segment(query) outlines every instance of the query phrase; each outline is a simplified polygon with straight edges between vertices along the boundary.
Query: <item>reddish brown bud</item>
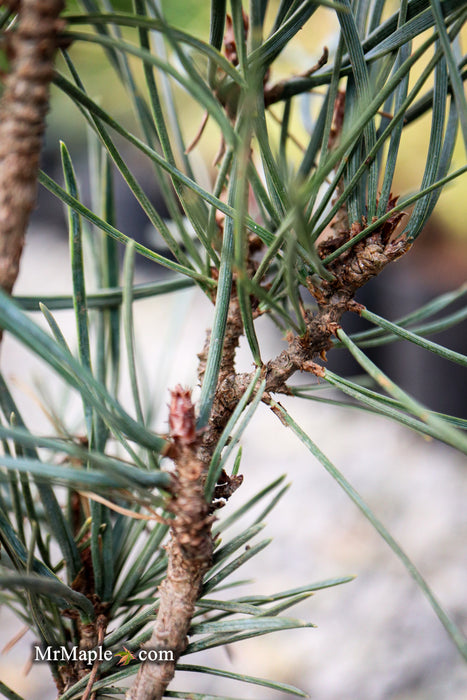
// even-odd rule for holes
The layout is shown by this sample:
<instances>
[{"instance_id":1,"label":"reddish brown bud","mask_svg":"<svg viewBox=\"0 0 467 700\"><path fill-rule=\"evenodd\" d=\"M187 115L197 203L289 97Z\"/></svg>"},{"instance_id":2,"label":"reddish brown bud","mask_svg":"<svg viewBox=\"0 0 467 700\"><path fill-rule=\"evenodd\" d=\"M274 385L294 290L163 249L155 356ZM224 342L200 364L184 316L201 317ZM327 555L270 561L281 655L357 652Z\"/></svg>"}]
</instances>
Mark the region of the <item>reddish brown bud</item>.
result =
<instances>
[{"instance_id":1,"label":"reddish brown bud","mask_svg":"<svg viewBox=\"0 0 467 700\"><path fill-rule=\"evenodd\" d=\"M196 441L196 423L194 406L191 399L191 391L188 389L184 389L178 384L171 392L171 399L169 409L169 425L171 437L175 440L179 441L182 445L188 445Z\"/></svg>"},{"instance_id":2,"label":"reddish brown bud","mask_svg":"<svg viewBox=\"0 0 467 700\"><path fill-rule=\"evenodd\" d=\"M235 67L239 62L232 19L230 15L226 14L226 29L224 39L224 51L226 57ZM243 23L246 37L248 35L249 25L249 16L242 10Z\"/></svg>"}]
</instances>

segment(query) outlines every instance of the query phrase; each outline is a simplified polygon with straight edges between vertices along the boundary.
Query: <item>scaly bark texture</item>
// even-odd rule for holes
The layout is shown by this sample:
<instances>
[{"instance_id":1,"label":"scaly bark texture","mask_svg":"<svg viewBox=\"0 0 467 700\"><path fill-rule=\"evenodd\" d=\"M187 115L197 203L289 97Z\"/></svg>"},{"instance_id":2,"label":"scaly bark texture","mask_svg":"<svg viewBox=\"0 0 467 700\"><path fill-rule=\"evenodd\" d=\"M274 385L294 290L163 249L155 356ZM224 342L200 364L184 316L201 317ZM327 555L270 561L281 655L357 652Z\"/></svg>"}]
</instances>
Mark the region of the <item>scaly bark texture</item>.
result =
<instances>
[{"instance_id":1,"label":"scaly bark texture","mask_svg":"<svg viewBox=\"0 0 467 700\"><path fill-rule=\"evenodd\" d=\"M204 494L205 464L195 456L198 439L195 427L195 414L189 391L177 387L172 393L169 421L173 440L170 453L176 468L173 495L168 507L175 515L171 530L171 538L167 547L168 564L167 575L159 589L160 604L155 625L147 649L171 650L175 660L159 664L148 661L142 665L133 686L127 695L128 700L159 700L164 694L166 688L174 674L176 662L187 646L187 637L197 600L200 594L203 578L211 563L213 543L211 533L212 518Z\"/></svg>"},{"instance_id":2,"label":"scaly bark texture","mask_svg":"<svg viewBox=\"0 0 467 700\"><path fill-rule=\"evenodd\" d=\"M42 138L45 127L45 118L49 105L49 86L54 74L53 61L57 43L57 32L63 28L63 21L58 18L64 6L63 0L11 0L1 3L18 12L19 19L16 28L6 36L11 69L6 76L4 90L0 103L0 285L7 293L11 292L19 271L19 264L24 242L24 237L30 214L36 201L37 179Z\"/></svg>"},{"instance_id":3,"label":"scaly bark texture","mask_svg":"<svg viewBox=\"0 0 467 700\"><path fill-rule=\"evenodd\" d=\"M172 443L168 454L175 462L175 487L169 506L174 515L170 541L167 547L168 563L167 575L159 589L159 610L148 648L172 650L174 662L143 664L132 689L128 692L127 700L161 700L175 672L176 662L187 647L187 637L204 577L210 566L212 554L211 513L223 504L243 481L240 475L232 477L222 472L210 504L205 501L204 490L206 474L219 439L255 373L237 373L235 366L235 357L243 327L233 271L233 281L218 381L208 424L200 436L196 433L194 408L189 393L178 387L172 394L169 420ZM359 312L362 307L353 300L358 289L408 250L410 244L404 239L394 240L393 236L402 214L396 214L363 240L357 241L327 266L333 277L329 280L308 279L308 288L316 301L316 308L302 311L306 330L301 336L290 333L287 338L288 348L262 366L262 377L266 382L263 401L271 406L270 393L288 393L287 382L295 372L304 371L320 375L324 368L315 361L324 359L345 311ZM324 259L358 235L366 223L349 225L345 205L339 212L323 239L317 245L317 254ZM250 236L246 265L249 277L253 277L257 266L258 241ZM225 43L227 57L235 64L237 57L231 27L228 22ZM343 97L340 93L336 105L335 124L332 139L337 139L342 125ZM199 357L198 379L203 383L210 341L210 333ZM272 88L265 87L265 103L270 104L281 97L282 83ZM221 100L230 118L236 112L236 94ZM323 65L327 59L327 50L321 60L308 74ZM252 299L253 314L260 314L257 300ZM217 220L221 236L223 232L223 217L219 216ZM396 201L392 199L388 205L391 210Z\"/></svg>"},{"instance_id":4,"label":"scaly bark texture","mask_svg":"<svg viewBox=\"0 0 467 700\"><path fill-rule=\"evenodd\" d=\"M187 646L187 637L204 576L210 567L213 547L211 529L213 517L209 514L241 484L242 478L222 474L211 504L206 502L204 492L205 477L214 450L221 434L252 378L254 373L236 373L235 356L239 338L243 331L237 297L233 289L229 309L223 355L218 384L208 425L201 435L196 433L194 408L189 392L177 387L172 393L169 420L172 443L168 453L175 463L173 496L168 506L175 516L171 530L171 538L167 547L168 563L167 575L159 589L160 604L155 625L147 649L172 650L174 661L159 664L147 662L141 667L134 685L127 695L127 700L160 700L174 675L176 663ZM270 404L270 393L288 393L286 381L297 371L306 371L319 375L324 369L314 360L323 359L344 312L349 311L358 312L362 307L354 301L355 292L371 278L379 274L386 265L403 255L410 248L406 240L391 241L391 236L400 220L398 216L341 255L329 267L335 278L329 281L322 280L318 288L310 278L308 287L317 300L317 310L304 312L306 331L303 336L288 336L288 348L262 367L262 376L267 380L263 402ZM351 230L338 232L317 248L323 258L362 230L355 224ZM203 376L210 338L200 355L199 376Z\"/></svg>"},{"instance_id":5,"label":"scaly bark texture","mask_svg":"<svg viewBox=\"0 0 467 700\"><path fill-rule=\"evenodd\" d=\"M328 269L335 275L332 281L321 280L318 288L311 278L307 281L309 290L316 299L318 307L315 312L307 311L303 314L307 332L301 336L289 334L287 338L288 348L262 366L262 377L266 379L265 399L268 403L268 393L288 393L286 382L299 370L319 374L323 368L314 361L325 358L325 354L332 344L332 337L339 326L342 315L347 311L358 312L362 307L353 300L358 289L380 273L386 265L398 259L409 249L410 245L405 239L390 240L402 215L396 215L373 234L358 242L329 265ZM254 373L236 373L232 349L228 367L224 364L221 371L208 426L198 453L203 461L209 459L226 424L251 381ZM232 348L237 347L242 330L238 307L234 296L230 306L224 347ZM340 231L317 247L322 259L362 230L355 224L350 231ZM200 355L200 373L202 377L207 351L207 345Z\"/></svg>"}]
</instances>

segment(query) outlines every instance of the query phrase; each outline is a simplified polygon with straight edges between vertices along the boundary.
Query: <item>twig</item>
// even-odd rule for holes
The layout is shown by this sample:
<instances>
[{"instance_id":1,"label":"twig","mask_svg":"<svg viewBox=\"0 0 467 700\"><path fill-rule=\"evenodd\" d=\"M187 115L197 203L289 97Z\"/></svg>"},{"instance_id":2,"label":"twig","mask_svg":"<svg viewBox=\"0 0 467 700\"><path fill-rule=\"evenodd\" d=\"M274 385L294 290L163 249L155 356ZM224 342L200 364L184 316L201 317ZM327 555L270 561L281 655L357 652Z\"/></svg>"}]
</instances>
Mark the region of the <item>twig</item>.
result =
<instances>
[{"instance_id":1,"label":"twig","mask_svg":"<svg viewBox=\"0 0 467 700\"><path fill-rule=\"evenodd\" d=\"M319 358L324 358L326 350L330 349L332 336L338 327L342 316L346 311L359 311L353 299L356 291L373 277L379 274L385 266L403 255L411 247L406 240L389 241L391 235L400 220L395 218L388 228L382 227L367 238L360 241L329 265L329 271L333 273L334 279L329 281L321 280L319 287L315 286L312 279L308 279L308 287L318 303L318 310L314 313L306 312L305 317L306 332L301 336L290 333L287 338L288 348L263 366L263 376L266 380L265 393L289 393L285 383L296 371L318 370L310 363ZM228 366L221 372L209 423L199 454L203 460L207 459L231 415L252 379L253 373L236 373L233 365L232 350ZM231 301L224 347L237 347L241 329L234 320L236 312ZM323 258L333 242L328 239L320 252ZM359 226L346 233L346 240L359 231ZM339 245L343 242L341 234L334 244Z\"/></svg>"},{"instance_id":2,"label":"twig","mask_svg":"<svg viewBox=\"0 0 467 700\"><path fill-rule=\"evenodd\" d=\"M167 548L168 563L167 576L159 588L160 606L148 649L172 651L173 659L162 664L145 662L140 669L134 687L127 693L127 700L160 700L174 675L177 661L187 646L187 637L204 576L210 565L213 547L211 529L213 517L210 512L217 504L207 504L204 494L205 477L213 452L221 434L252 378L252 373L238 374L235 368L235 355L243 329L238 301L233 290L230 302L220 372L209 423L202 435L197 434L194 408L189 391L177 387L172 394L169 419L172 443L168 454L175 462L174 491L167 508L175 515L171 528L171 538ZM357 289L378 273L390 262L401 256L409 247L405 240L390 242L390 231L383 226L366 239L360 241L332 263L329 269L334 275L332 280L321 280L321 287L315 287L310 277L309 289L316 299L319 311L303 313L307 331L301 336L289 335L287 349L263 366L263 377L266 381L264 401L271 402L270 392L289 393L285 382L297 371L308 371L321 376L322 368L313 360L325 357L325 352L331 345L331 337L337 330L342 314L346 311L360 311L353 299ZM199 356L200 362L199 373L201 378L205 370L208 341ZM226 489L227 497L241 481L240 477L234 487ZM356 226L346 236L356 235ZM394 227L398 224L395 219L391 223ZM327 248L320 251L324 257Z\"/></svg>"},{"instance_id":3,"label":"twig","mask_svg":"<svg viewBox=\"0 0 467 700\"><path fill-rule=\"evenodd\" d=\"M209 118L209 112L205 111L200 125L193 139L190 143L185 150L185 154L189 154L195 147L199 142L202 136L207 123Z\"/></svg>"},{"instance_id":4,"label":"twig","mask_svg":"<svg viewBox=\"0 0 467 700\"><path fill-rule=\"evenodd\" d=\"M54 74L53 61L57 43L57 32L63 29L64 21L58 18L64 6L63 0L21 0L19 6L19 19L17 29L8 36L8 52L11 57L11 70L5 80L5 86L0 105L0 286L10 293L17 277L27 224L36 199L37 179L42 138L45 127L45 116L49 107L49 86ZM1 2L14 8L18 8L18 2L6 2Z\"/></svg>"},{"instance_id":5,"label":"twig","mask_svg":"<svg viewBox=\"0 0 467 700\"><path fill-rule=\"evenodd\" d=\"M171 528L171 538L167 547L168 564L167 575L159 589L160 603L154 628L147 649L172 651L173 660L159 664L146 661L139 670L135 683L127 695L128 700L160 700L174 675L176 662L187 646L187 636L204 576L211 563L213 545L211 531L213 516L209 515L209 508L204 495L204 485L207 466L195 455L199 439L196 433L194 408L189 391L178 387L173 391L169 421L173 442L170 454L176 465L176 483L175 492L168 507L175 515Z\"/></svg>"},{"instance_id":6,"label":"twig","mask_svg":"<svg viewBox=\"0 0 467 700\"><path fill-rule=\"evenodd\" d=\"M177 661L186 648L188 641L187 637L204 577L210 566L213 546L211 528L213 517L210 513L218 506L215 498L228 498L241 483L242 476L230 477L223 472L210 504L205 501L204 488L207 471L215 448L224 429L253 377L252 373L236 373L235 356L244 327L234 284L230 300L217 385L208 425L201 436L196 433L195 413L189 392L178 386L172 394L169 419L172 442L168 454L175 462L175 485L168 509L175 515L171 527L171 538L167 547L168 566L166 576L159 589L160 607L147 649L172 651L172 660L161 664L145 662L140 668L134 686L128 691L127 700L161 700L174 674ZM345 311L358 310L353 299L358 288L382 270L385 265L403 254L408 247L406 241L390 242L390 237L397 223L395 219L352 247L330 265L331 280L322 280L317 288L310 277L308 287L318 303L318 311L311 313L303 309L306 332L301 336L288 335L288 348L262 367L262 373L266 383L263 400L270 404L272 392L290 393L285 383L297 371L308 371L320 376L324 370L314 359L323 359ZM324 258L330 248L335 249L359 231L354 228L331 235L321 247L317 246L318 253ZM268 105L281 98L282 83L265 88L265 101ZM199 380L203 381L210 341L209 333L204 347L199 356ZM319 69L327 60L326 48L322 57L307 75ZM251 240L248 261L252 272L256 271ZM229 115L228 103L223 103Z\"/></svg>"},{"instance_id":7,"label":"twig","mask_svg":"<svg viewBox=\"0 0 467 700\"><path fill-rule=\"evenodd\" d=\"M91 700L95 700L96 693L91 691L94 683L97 679L100 665L100 661L96 660L91 671L87 685L84 693L81 700L89 700L90 697ZM102 615L97 619L98 635L98 646L102 645L104 640L105 635L105 631L107 622L105 617Z\"/></svg>"},{"instance_id":8,"label":"twig","mask_svg":"<svg viewBox=\"0 0 467 700\"><path fill-rule=\"evenodd\" d=\"M288 87L292 80L307 79L320 69L327 63L329 55L327 47L323 47L323 52L317 63L309 69L295 76L291 79L285 79L271 85L265 85L264 90L264 102L266 107L267 107L284 99L284 94L287 87Z\"/></svg>"}]
</instances>

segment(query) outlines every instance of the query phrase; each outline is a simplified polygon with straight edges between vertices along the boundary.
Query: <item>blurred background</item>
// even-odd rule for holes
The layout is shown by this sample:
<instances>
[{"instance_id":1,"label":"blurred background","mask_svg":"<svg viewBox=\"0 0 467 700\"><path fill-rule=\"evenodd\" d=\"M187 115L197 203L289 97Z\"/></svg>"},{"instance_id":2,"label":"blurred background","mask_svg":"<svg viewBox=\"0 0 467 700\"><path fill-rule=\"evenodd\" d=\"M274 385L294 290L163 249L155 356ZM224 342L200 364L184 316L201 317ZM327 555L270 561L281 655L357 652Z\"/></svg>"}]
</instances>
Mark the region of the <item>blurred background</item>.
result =
<instances>
[{"instance_id":1,"label":"blurred background","mask_svg":"<svg viewBox=\"0 0 467 700\"><path fill-rule=\"evenodd\" d=\"M275 511L270 514L263 535L274 540L240 575L254 580L244 592L271 593L314 581L354 574L354 582L317 593L291 613L317 624L317 629L299 630L249 641L192 660L298 685L315 700L463 700L467 695L467 669L425 599L387 546L323 469L263 405L245 434L242 466L245 482L225 509L226 514L284 472L292 485ZM420 569L451 616L467 631L467 483L464 458L453 450L364 411L327 406L297 399L282 402L369 504ZM409 254L362 290L359 300L371 310L394 320L443 292L459 286L467 281L466 178L445 188L431 221ZM178 383L196 387L197 356L212 321L212 306L198 290L186 290L175 295L135 302L135 325L142 388L147 390L146 401L158 405L157 429L166 430L168 389ZM69 293L71 288L66 222L62 205L42 189L29 232L15 295ZM397 382L432 409L467 417L465 371L403 341L372 352L371 357ZM79 429L79 403L62 388L43 365L7 336L2 343L2 369L31 428L50 434L53 429L47 413L54 412L68 429ZM77 168L83 200L89 204L89 176L86 160L86 131L76 109L62 93L54 92L42 167L62 183L58 139L66 142ZM77 43L70 50L90 94L121 122L132 125L130 106L98 48ZM56 696L46 667L37 665L24 675L33 635L27 634L0 658L0 679L29 700L47 700ZM311 31L306 26L287 50L271 79L276 80L306 70L320 57L325 44L333 51L333 14L319 9L319 23L314 16ZM405 194L420 186L429 136L429 119L421 119L408 128L397 174L397 193ZM117 227L154 249L161 245L145 216L116 173ZM207 39L209 32L209 4L186 0L166 0L166 19ZM192 158L197 177L209 184L216 173L211 165L218 147L219 134L210 124ZM200 691L262 700L281 696L258 687L240 688L224 680L200 680ZM297 142L307 144L307 131L319 105L320 95L304 95L292 117ZM151 165L130 149L124 156L156 206L161 204ZM257 326L267 359L285 347L283 337L262 318ZM435 340L461 352L466 352L467 322L436 336ZM0 648L22 628L6 610L0 610ZM137 271L137 282L154 280L168 273L142 258ZM203 114L186 108L185 138L188 143L196 133ZM72 347L75 335L73 314L65 311L55 315ZM340 372L357 372L338 349L329 355L329 367ZM238 368L251 369L249 350L241 346ZM173 689L193 688L193 679L179 675ZM452 168L461 166L465 157L459 140ZM345 330L355 330L354 319L344 317ZM273 132L279 128L272 118L267 125ZM129 9L128 2L115 3L121 10ZM123 378L122 402L129 383ZM271 18L278 3L271 2ZM280 106L271 109L280 118Z\"/></svg>"}]
</instances>

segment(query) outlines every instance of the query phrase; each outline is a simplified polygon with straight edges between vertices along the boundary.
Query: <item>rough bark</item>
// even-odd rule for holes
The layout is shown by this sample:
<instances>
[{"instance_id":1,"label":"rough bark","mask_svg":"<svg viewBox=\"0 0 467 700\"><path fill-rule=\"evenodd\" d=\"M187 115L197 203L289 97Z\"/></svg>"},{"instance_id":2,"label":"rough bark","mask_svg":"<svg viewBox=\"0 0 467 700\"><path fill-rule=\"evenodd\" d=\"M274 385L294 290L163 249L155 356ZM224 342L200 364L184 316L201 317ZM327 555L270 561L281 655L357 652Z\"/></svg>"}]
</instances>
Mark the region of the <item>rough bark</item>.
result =
<instances>
[{"instance_id":1,"label":"rough bark","mask_svg":"<svg viewBox=\"0 0 467 700\"><path fill-rule=\"evenodd\" d=\"M286 382L297 371L319 373L319 366L314 361L319 358L325 359L325 354L332 344L332 337L338 327L343 314L347 311L359 311L360 307L354 301L355 294L359 288L383 270L385 266L403 255L410 246L405 239L393 241L389 240L400 219L399 215L367 238L360 241L336 259L327 269L335 275L332 281L320 280L320 286L316 286L311 277L308 282L309 290L317 300L317 311L304 313L306 332L301 336L290 334L287 339L289 347L263 366L262 375L266 382L265 393L288 393ZM253 377L253 373L236 373L231 351L229 365L223 365L223 370L220 374L210 419L199 452L200 459L207 460L212 452L227 422ZM242 331L238 324L239 312L234 298L231 303L227 325L225 347L236 348ZM323 258L362 229L355 225L352 231L338 232L333 240L329 239L317 249ZM206 348L200 356L202 367Z\"/></svg>"},{"instance_id":2,"label":"rough bark","mask_svg":"<svg viewBox=\"0 0 467 700\"><path fill-rule=\"evenodd\" d=\"M174 674L177 661L187 646L187 637L204 577L210 566L212 553L211 512L222 505L243 481L241 475L232 477L222 472L210 504L205 501L204 488L206 474L215 448L228 421L250 383L255 373L237 373L235 366L235 357L243 327L236 291L233 284L227 319L223 350L216 391L208 424L201 435L196 434L194 408L189 394L179 387L173 392L169 420L173 442L169 454L175 462L176 492L169 505L175 517L167 550L168 560L167 576L159 588L159 610L148 648L172 650L174 661L162 664L146 663L141 667L134 685L127 695L127 700L161 700ZM355 292L370 279L380 273L385 266L405 253L409 246L406 240L391 240L402 214L397 214L366 238L356 243L332 262L327 268L334 277L330 280L308 280L308 288L315 298L317 307L314 311L303 311L306 332L301 336L287 336L288 348L262 366L262 378L266 380L263 402L270 404L270 392L288 393L287 381L296 371L305 371L320 375L324 368L315 362L318 358L324 359L345 311L359 311L362 307L354 301ZM316 246L322 260L362 231L359 223L349 227L345 205L339 212L325 239ZM281 98L286 83L269 87L265 84L264 93L266 106ZM339 95L331 138L337 140L342 125L343 95ZM204 347L199 356L199 379L202 384L211 339L209 332ZM235 92L226 96L217 95L231 118L235 114L237 96ZM236 65L236 48L229 26L225 40L226 56ZM248 273L252 278L256 269L254 240L250 239L247 260ZM327 60L327 49L318 64L308 71L308 75L319 69ZM217 222L222 234L223 216ZM390 200L388 207L392 208L396 201Z\"/></svg>"},{"instance_id":3,"label":"rough bark","mask_svg":"<svg viewBox=\"0 0 467 700\"><path fill-rule=\"evenodd\" d=\"M7 293L11 292L19 271L19 264L24 242L25 231L36 200L37 178L42 138L45 127L45 118L49 105L49 86L54 74L53 61L57 43L57 32L63 28L63 21L58 17L64 6L63 0L22 0L18 3L2 2L18 12L18 26L6 37L11 68L5 79L4 91L0 103L0 285Z\"/></svg>"},{"instance_id":4,"label":"rough bark","mask_svg":"<svg viewBox=\"0 0 467 700\"><path fill-rule=\"evenodd\" d=\"M206 503L204 492L205 477L213 452L221 434L252 378L254 373L236 373L235 354L243 330L237 298L233 290L229 309L221 368L209 423L202 435L196 434L194 409L189 393L179 387L173 392L169 420L173 442L169 452L175 463L175 492L169 506L175 516L167 549L168 559L167 575L159 590L160 606L148 648L172 650L175 661L162 664L146 663L141 667L135 684L128 694L128 700L160 700L174 675L177 660L186 648L189 629L204 576L210 565L212 552L211 511L219 506L217 497L228 498L241 483L241 477L232 478L223 473L211 504ZM262 373L266 383L264 401L269 404L271 392L288 393L286 381L298 370L320 374L323 369L315 360L324 358L345 311L358 312L362 307L354 301L355 292L360 287L408 250L409 244L404 240L390 241L399 220L398 216L370 236L358 242L328 266L334 277L331 281L321 280L318 287L309 279L309 289L316 299L317 311L304 313L306 332L301 336L289 335L287 349L263 366ZM317 248L323 258L362 230L355 225L349 232L338 231ZM199 375L203 377L210 336L200 356Z\"/></svg>"},{"instance_id":5,"label":"rough bark","mask_svg":"<svg viewBox=\"0 0 467 700\"><path fill-rule=\"evenodd\" d=\"M170 454L176 465L174 494L168 507L175 515L171 530L171 538L167 546L168 564L167 575L159 589L160 602L156 622L147 649L170 650L173 654L173 661L161 663L147 662L142 665L133 686L127 695L128 700L160 700L174 674L176 662L187 646L187 637L204 576L210 566L213 546L211 532L212 518L204 494L206 466L196 455L198 439L196 435L194 409L189 392L178 387L173 391L169 422L173 441Z\"/></svg>"}]
</instances>

